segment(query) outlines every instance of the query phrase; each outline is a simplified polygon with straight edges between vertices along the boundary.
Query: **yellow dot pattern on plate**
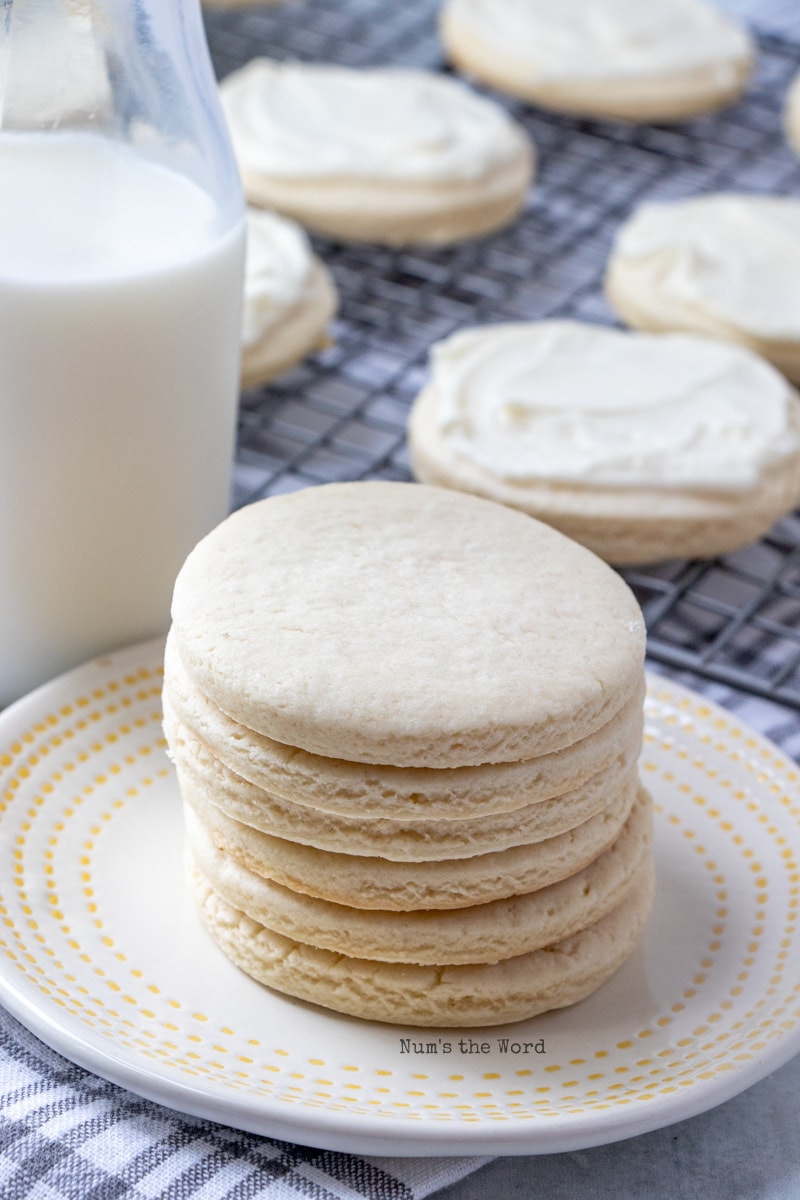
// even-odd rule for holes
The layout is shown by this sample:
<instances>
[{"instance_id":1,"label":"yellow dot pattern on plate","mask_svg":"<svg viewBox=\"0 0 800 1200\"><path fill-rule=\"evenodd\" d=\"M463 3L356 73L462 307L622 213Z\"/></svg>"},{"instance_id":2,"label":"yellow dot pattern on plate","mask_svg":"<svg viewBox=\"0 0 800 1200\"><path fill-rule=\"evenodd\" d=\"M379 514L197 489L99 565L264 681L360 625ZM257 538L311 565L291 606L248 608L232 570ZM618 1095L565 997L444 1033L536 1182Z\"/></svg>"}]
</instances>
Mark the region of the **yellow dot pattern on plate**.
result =
<instances>
[{"instance_id":1,"label":"yellow dot pattern on plate","mask_svg":"<svg viewBox=\"0 0 800 1200\"><path fill-rule=\"evenodd\" d=\"M160 729L160 663L116 675L47 713L0 751L0 829L3 858L10 860L0 895L0 949L4 974L21 976L41 1006L171 1077L289 1105L383 1116L388 1119L483 1124L541 1120L651 1103L725 1074L758 1056L800 1023L800 985L791 969L796 947L800 877L794 849L800 824L797 773L778 752L712 708L660 681L651 682L642 771L657 798L657 821L678 844L714 905L702 947L687 977L675 980L674 993L626 1036L576 1048L566 1035L548 1033L546 1054L499 1049L506 1032L489 1029L468 1035L493 1047L489 1062L459 1051L460 1030L429 1039L424 1031L397 1030L386 1036L386 1063L337 1061L324 1046L272 1044L261 1029L240 1028L223 1013L206 1011L197 997L175 995L139 961L104 918L94 873L95 855L126 805L138 804L155 781L170 773ZM721 986L720 958L731 958L731 863L749 882L749 924ZM59 849L78 821L87 832L68 878L59 876ZM531 1022L523 1039L516 1031L508 1046L535 1041L546 1024ZM84 920L75 920L64 899L78 890ZM432 1048L425 1053L400 1054L403 1037Z\"/></svg>"}]
</instances>

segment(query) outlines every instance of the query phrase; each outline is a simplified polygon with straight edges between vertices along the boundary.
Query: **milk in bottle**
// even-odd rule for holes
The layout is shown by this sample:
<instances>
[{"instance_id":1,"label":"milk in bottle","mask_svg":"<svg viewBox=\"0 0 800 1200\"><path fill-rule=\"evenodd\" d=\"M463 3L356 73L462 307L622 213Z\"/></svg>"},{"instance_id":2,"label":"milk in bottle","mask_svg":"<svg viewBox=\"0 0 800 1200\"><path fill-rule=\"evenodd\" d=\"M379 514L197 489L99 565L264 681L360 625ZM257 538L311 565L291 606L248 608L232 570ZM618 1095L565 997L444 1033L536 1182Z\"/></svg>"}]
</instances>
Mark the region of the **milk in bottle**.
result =
<instances>
[{"instance_id":1,"label":"milk in bottle","mask_svg":"<svg viewBox=\"0 0 800 1200\"><path fill-rule=\"evenodd\" d=\"M26 73L34 0L11 0L10 25L0 35L0 86L6 117L0 133L0 706L89 657L167 630L173 578L192 545L228 513L237 403L244 246L243 204L221 121L216 123L214 85L200 33L187 39L187 22L200 20L197 0L182 0L145 29L149 42L135 54L147 5L140 0L104 0L83 10L81 31L95 49L86 62L110 62L108 86L98 87L96 122L86 116L88 81L82 76L80 116L53 115L57 102L32 86ZM75 15L69 0L50 0L41 11L63 18ZM159 77L144 89L148 63L158 63ZM15 33L22 47L14 86ZM158 102L158 83L171 95L171 105ZM126 53L136 66L125 76ZM134 82L146 92L138 101Z\"/></svg>"}]
</instances>

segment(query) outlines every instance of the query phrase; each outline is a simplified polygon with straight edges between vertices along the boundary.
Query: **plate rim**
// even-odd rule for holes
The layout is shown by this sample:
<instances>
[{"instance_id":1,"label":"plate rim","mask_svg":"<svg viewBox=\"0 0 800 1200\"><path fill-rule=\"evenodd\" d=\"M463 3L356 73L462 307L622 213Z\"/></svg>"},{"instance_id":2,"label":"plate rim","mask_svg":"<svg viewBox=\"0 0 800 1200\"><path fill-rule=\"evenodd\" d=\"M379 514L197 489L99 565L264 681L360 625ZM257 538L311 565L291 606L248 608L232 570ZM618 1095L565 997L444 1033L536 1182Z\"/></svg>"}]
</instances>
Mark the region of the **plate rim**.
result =
<instances>
[{"instance_id":1,"label":"plate rim","mask_svg":"<svg viewBox=\"0 0 800 1200\"><path fill-rule=\"evenodd\" d=\"M159 1075L81 1037L79 1030L57 1019L59 1010L32 1004L10 978L5 957L0 960L0 1004L42 1043L74 1064L180 1116L197 1118L257 1135L339 1152L397 1157L509 1156L557 1153L616 1143L699 1115L750 1089L800 1052L800 1023L780 1036L750 1060L676 1096L661 1095L636 1110L593 1111L589 1120L577 1120L565 1112L545 1118L539 1126L509 1117L493 1130L465 1122L448 1128L366 1113L307 1107L294 1116L278 1110L277 1101L262 1096L258 1113L253 1101L213 1094L198 1085ZM131 660L131 665L159 665L164 640L159 636L99 657L63 673L0 712L0 737L20 720L28 723L55 690L76 685L88 672ZM798 767L776 744L711 698L668 676L647 671L648 695L655 689L667 690L676 708L682 701L704 708L712 720L720 717L770 753L778 768L796 774Z\"/></svg>"}]
</instances>

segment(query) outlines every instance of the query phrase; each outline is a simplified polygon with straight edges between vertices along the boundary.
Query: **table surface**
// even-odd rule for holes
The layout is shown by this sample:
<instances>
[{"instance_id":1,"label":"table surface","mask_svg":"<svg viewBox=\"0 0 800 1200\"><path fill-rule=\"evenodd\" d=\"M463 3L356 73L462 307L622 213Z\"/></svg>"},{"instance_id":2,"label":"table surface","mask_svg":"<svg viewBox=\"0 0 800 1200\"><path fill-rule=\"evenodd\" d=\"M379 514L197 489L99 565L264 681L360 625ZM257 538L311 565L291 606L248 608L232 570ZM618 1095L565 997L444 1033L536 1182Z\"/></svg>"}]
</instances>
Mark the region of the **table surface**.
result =
<instances>
[{"instance_id":1,"label":"table surface","mask_svg":"<svg viewBox=\"0 0 800 1200\"><path fill-rule=\"evenodd\" d=\"M800 1057L741 1095L707 1113L655 1132L604 1147L556 1155L498 1159L461 1181L436 1193L443 1200L483 1200L488 1195L500 1200L518 1200L539 1195L550 1200L625 1200L673 1200L696 1196L708 1200L796 1200L800 1193Z\"/></svg>"}]
</instances>

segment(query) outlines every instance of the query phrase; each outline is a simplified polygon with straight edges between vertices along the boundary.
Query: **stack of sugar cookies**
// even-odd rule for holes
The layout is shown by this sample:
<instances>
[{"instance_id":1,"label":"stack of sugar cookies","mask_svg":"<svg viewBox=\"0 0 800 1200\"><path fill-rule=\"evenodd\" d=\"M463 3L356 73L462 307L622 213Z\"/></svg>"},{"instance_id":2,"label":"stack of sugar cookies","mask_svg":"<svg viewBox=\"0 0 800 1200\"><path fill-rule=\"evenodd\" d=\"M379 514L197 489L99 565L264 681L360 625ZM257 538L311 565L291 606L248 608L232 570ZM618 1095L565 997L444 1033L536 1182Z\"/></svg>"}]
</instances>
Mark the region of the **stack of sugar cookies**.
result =
<instances>
[{"instance_id":1,"label":"stack of sugar cookies","mask_svg":"<svg viewBox=\"0 0 800 1200\"><path fill-rule=\"evenodd\" d=\"M644 629L639 607L625 583L599 559L553 529L492 501L425 485L375 482L326 485L256 503L232 515L193 550L177 578L165 665L164 728L184 799L188 876L203 923L224 953L249 975L283 993L352 1015L400 1024L455 1026L500 1024L573 1003L595 991L627 958L640 940L652 900L651 803L637 775L642 732Z\"/></svg>"}]
</instances>

